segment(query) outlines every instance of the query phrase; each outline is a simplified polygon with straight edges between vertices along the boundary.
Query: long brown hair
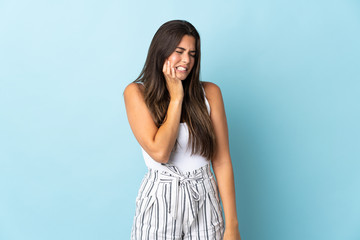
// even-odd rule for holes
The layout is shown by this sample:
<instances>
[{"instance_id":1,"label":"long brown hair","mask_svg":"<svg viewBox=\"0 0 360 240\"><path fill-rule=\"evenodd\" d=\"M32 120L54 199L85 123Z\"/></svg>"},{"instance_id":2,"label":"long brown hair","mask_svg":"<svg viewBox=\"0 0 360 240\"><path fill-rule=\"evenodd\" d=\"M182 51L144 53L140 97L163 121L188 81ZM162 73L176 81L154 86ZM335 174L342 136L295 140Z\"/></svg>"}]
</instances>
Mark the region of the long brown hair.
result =
<instances>
[{"instance_id":1,"label":"long brown hair","mask_svg":"<svg viewBox=\"0 0 360 240\"><path fill-rule=\"evenodd\" d=\"M184 35L189 35L195 37L196 52L194 66L187 78L182 81L184 92L181 117L182 121L187 123L189 131L190 142L192 146L191 150L191 154L198 154L203 156L209 160L211 160L215 153L216 142L214 130L211 120L206 108L203 89L199 79L200 71L200 60L201 56L200 41L200 35L192 24L183 20L174 20L164 23L155 34L150 45L146 61L142 70L138 78L132 82L142 82L145 87L144 97L145 102L151 113L156 126L160 127L165 120L168 107L170 100L170 96L166 86L166 81L162 71L164 62L175 50ZM174 151L177 147L177 140L176 142Z\"/></svg>"}]
</instances>

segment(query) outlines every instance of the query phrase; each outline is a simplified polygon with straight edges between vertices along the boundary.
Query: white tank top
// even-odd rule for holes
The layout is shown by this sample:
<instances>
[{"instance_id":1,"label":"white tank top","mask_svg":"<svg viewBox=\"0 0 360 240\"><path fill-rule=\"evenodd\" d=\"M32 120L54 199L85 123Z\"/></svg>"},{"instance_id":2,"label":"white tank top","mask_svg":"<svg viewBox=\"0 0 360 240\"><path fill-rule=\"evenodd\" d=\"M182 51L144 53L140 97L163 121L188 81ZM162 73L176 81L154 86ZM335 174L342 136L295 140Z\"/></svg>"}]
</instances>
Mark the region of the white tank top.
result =
<instances>
[{"instance_id":1,"label":"white tank top","mask_svg":"<svg viewBox=\"0 0 360 240\"><path fill-rule=\"evenodd\" d=\"M191 171L203 167L210 162L204 157L198 154L191 155L191 144L187 145L190 140L189 137L188 127L186 123L180 123L179 128L177 139L178 145L176 151L172 151L170 158L167 164L170 165L176 166L180 171L185 172ZM146 166L149 168L162 171L163 170L167 171L167 167L158 162L151 158L151 156L141 147ZM210 104L205 96L205 103L210 116ZM204 94L205 94L204 88Z\"/></svg>"}]
</instances>

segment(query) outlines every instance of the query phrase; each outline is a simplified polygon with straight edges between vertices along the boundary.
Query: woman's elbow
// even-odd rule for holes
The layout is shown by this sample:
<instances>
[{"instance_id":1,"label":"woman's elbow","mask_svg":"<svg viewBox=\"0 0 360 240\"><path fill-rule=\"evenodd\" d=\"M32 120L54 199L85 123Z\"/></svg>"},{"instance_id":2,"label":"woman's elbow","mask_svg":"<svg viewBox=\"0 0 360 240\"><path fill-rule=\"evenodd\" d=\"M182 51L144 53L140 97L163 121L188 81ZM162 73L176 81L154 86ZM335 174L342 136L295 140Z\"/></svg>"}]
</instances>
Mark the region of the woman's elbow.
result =
<instances>
[{"instance_id":1,"label":"woman's elbow","mask_svg":"<svg viewBox=\"0 0 360 240\"><path fill-rule=\"evenodd\" d=\"M166 164L169 160L170 156L167 152L163 151L156 151L158 152L153 152L150 156L151 158L157 162L164 164Z\"/></svg>"},{"instance_id":2,"label":"woman's elbow","mask_svg":"<svg viewBox=\"0 0 360 240\"><path fill-rule=\"evenodd\" d=\"M169 160L171 155L171 151L167 150L166 147L154 144L155 143L149 143L147 144L143 144L142 147L150 158L151 158L157 162L164 164L166 164Z\"/></svg>"}]
</instances>

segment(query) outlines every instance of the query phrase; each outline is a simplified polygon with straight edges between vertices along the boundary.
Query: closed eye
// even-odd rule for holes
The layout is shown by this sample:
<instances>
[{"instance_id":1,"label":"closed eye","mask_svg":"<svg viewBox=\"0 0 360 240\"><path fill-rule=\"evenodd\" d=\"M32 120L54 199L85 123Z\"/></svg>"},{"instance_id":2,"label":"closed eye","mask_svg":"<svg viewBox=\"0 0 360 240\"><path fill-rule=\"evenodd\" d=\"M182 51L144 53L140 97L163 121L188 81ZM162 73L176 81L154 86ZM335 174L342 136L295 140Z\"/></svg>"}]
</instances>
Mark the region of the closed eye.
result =
<instances>
[{"instance_id":1,"label":"closed eye","mask_svg":"<svg viewBox=\"0 0 360 240\"><path fill-rule=\"evenodd\" d=\"M196 53L193 52L189 54L191 57L195 58L196 54ZM178 51L174 51L180 54L181 54L184 52Z\"/></svg>"}]
</instances>

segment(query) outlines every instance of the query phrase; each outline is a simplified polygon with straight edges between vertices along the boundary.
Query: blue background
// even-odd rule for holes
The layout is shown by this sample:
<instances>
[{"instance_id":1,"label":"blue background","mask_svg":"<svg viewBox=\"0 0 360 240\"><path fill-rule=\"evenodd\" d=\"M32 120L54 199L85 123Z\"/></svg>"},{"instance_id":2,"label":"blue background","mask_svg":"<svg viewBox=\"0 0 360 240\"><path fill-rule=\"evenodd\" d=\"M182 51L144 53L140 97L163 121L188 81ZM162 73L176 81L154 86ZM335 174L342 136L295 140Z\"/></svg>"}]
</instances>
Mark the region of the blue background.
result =
<instances>
[{"instance_id":1,"label":"blue background","mask_svg":"<svg viewBox=\"0 0 360 240\"><path fill-rule=\"evenodd\" d=\"M136 78L143 66L151 39L162 23L174 19L186 19L195 25L202 37L202 80L213 82L220 86L224 98L229 128L231 154L235 172L237 203L240 232L244 240L274 239L278 240L329 239L360 240L360 126L360 67L360 2L355 0L310 1L260 0L224 1L132 1L12 1L0 1L0 240L28 240L129 239L135 205L135 199L140 182L146 171L139 146L128 125L122 94L125 86Z\"/></svg>"}]
</instances>

